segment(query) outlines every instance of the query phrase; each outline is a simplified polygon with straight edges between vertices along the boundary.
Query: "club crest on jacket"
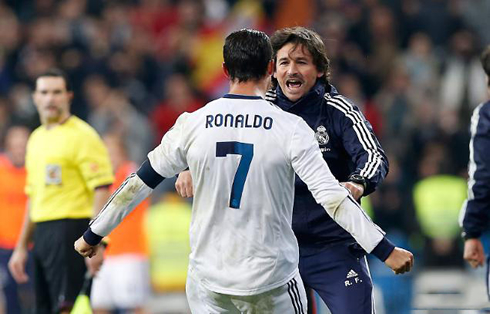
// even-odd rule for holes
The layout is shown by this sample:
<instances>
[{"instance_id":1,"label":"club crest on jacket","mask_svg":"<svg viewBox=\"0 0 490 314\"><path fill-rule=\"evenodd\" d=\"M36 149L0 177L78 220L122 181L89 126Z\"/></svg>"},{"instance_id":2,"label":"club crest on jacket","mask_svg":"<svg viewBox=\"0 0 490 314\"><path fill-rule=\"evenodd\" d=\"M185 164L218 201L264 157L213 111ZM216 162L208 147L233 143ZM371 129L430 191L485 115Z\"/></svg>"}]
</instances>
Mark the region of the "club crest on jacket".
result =
<instances>
[{"instance_id":1,"label":"club crest on jacket","mask_svg":"<svg viewBox=\"0 0 490 314\"><path fill-rule=\"evenodd\" d=\"M326 128L322 125L317 127L317 132L315 133L315 137L319 144L320 145L325 145L327 144L329 140L329 136L326 131Z\"/></svg>"}]
</instances>

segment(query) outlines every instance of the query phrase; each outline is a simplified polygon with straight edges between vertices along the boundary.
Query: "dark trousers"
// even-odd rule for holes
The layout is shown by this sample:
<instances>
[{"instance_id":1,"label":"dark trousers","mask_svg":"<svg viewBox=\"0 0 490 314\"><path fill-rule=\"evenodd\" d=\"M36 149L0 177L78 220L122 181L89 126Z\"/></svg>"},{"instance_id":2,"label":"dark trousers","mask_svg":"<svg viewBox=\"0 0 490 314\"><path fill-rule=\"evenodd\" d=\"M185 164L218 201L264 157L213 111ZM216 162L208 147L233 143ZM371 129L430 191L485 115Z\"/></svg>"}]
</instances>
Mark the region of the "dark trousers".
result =
<instances>
[{"instance_id":1,"label":"dark trousers","mask_svg":"<svg viewBox=\"0 0 490 314\"><path fill-rule=\"evenodd\" d=\"M300 261L299 265L300 273L306 288L315 290L319 295L333 314L374 314L373 286L364 252L358 245L338 244L311 255L305 256L300 256ZM310 304L309 308L309 313L313 313L314 304Z\"/></svg>"},{"instance_id":2,"label":"dark trousers","mask_svg":"<svg viewBox=\"0 0 490 314\"><path fill-rule=\"evenodd\" d=\"M32 283L32 280L25 284L20 285L16 283L8 269L8 263L13 252L13 250L0 248L0 293L3 293L5 300L5 310L7 314L24 314L33 313L34 309L34 291ZM26 271L32 279L32 260L30 257L26 266Z\"/></svg>"},{"instance_id":3,"label":"dark trousers","mask_svg":"<svg viewBox=\"0 0 490 314\"><path fill-rule=\"evenodd\" d=\"M84 258L77 253L74 249L74 243L83 233L88 227L89 219L63 219L37 223L33 236L34 244L33 255L35 279L36 305L36 313L45 314L58 313L63 310L70 309L73 305L75 300L83 285L86 268Z\"/></svg>"}]
</instances>

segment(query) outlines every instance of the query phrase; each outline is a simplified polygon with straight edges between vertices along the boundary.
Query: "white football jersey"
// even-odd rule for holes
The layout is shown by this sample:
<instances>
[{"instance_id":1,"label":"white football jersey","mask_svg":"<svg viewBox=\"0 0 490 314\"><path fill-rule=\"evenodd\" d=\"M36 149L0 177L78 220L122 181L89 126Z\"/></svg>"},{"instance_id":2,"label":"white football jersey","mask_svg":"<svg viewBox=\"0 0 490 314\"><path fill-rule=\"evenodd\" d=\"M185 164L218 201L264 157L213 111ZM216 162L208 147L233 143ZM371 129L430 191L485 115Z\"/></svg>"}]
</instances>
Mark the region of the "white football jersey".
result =
<instances>
[{"instance_id":1,"label":"white football jersey","mask_svg":"<svg viewBox=\"0 0 490 314\"><path fill-rule=\"evenodd\" d=\"M215 292L236 295L250 295L264 292L284 284L296 275L299 257L298 244L291 228L293 205L295 173L306 183L315 198L339 224L352 234L368 253L380 242L384 234L348 196L348 191L339 184L323 159L311 128L299 117L283 111L259 97L227 94L192 113L185 113L180 116L172 129L166 133L161 142L148 156L153 169L163 177L171 177L189 167L193 179L194 197L190 234L191 250L188 274L199 280L206 288Z\"/></svg>"}]
</instances>

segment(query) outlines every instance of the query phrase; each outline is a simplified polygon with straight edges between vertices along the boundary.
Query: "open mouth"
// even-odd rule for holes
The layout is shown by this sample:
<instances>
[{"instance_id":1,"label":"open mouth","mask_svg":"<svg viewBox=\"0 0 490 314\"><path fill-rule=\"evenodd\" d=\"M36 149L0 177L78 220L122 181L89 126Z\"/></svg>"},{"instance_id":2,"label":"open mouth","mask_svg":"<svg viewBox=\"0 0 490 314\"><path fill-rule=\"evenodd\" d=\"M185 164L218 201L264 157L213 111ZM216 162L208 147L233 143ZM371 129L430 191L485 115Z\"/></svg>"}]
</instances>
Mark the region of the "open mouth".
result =
<instances>
[{"instance_id":1,"label":"open mouth","mask_svg":"<svg viewBox=\"0 0 490 314\"><path fill-rule=\"evenodd\" d=\"M303 84L303 82L301 80L297 79L288 79L286 82L286 87L287 85L288 89L299 89Z\"/></svg>"}]
</instances>

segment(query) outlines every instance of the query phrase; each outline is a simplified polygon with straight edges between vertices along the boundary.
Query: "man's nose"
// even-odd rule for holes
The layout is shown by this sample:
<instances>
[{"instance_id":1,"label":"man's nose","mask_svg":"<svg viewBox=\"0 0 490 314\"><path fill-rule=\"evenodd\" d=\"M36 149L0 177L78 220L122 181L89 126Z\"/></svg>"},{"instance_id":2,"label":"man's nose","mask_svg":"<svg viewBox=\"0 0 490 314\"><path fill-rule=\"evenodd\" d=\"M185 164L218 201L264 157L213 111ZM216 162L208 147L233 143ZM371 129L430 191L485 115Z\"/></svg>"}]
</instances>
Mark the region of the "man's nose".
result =
<instances>
[{"instance_id":1,"label":"man's nose","mask_svg":"<svg viewBox=\"0 0 490 314\"><path fill-rule=\"evenodd\" d=\"M287 73L290 75L298 73L298 69L295 63L293 62L291 62L288 68Z\"/></svg>"},{"instance_id":2,"label":"man's nose","mask_svg":"<svg viewBox=\"0 0 490 314\"><path fill-rule=\"evenodd\" d=\"M54 101L55 97L56 96L52 93L48 93L46 96L46 98L45 98L47 103L50 104Z\"/></svg>"}]
</instances>

